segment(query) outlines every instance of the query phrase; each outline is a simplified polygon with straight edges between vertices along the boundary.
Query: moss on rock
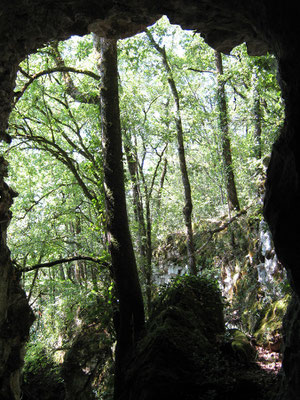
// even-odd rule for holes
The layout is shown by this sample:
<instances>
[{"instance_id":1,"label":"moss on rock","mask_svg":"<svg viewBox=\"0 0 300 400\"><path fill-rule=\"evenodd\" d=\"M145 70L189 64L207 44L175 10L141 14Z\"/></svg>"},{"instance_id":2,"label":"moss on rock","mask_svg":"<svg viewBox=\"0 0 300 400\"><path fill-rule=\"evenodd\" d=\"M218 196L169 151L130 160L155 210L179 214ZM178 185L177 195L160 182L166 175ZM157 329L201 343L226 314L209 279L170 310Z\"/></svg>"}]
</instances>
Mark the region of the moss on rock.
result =
<instances>
[{"instance_id":1,"label":"moss on rock","mask_svg":"<svg viewBox=\"0 0 300 400\"><path fill-rule=\"evenodd\" d=\"M172 285L165 288L156 302L153 313L148 323L146 336L139 342L135 355L128 366L124 398L132 400L155 400L159 399L186 400L237 400L242 398L246 400L263 400L271 398L264 395L265 391L261 381L257 382L257 366L249 362L254 358L253 350L247 338L240 332L232 332L229 348L225 348L226 335L224 330L223 307L220 293L215 284L202 278L192 277L185 277L175 281Z\"/></svg>"},{"instance_id":2,"label":"moss on rock","mask_svg":"<svg viewBox=\"0 0 300 400\"><path fill-rule=\"evenodd\" d=\"M127 377L128 387L131 399L148 400L157 398L158 392L160 398L185 399L192 399L198 389L198 385L195 380L196 371L202 371L215 350L218 336L224 334L223 307L220 294L215 285L203 279L194 277L183 277L164 289L155 304L153 313L148 324L148 334L139 344L135 357L129 368Z\"/></svg>"},{"instance_id":3,"label":"moss on rock","mask_svg":"<svg viewBox=\"0 0 300 400\"><path fill-rule=\"evenodd\" d=\"M283 298L271 303L266 311L264 318L261 321L258 328L254 334L258 343L266 347L271 347L275 340L279 340L282 330L282 324L283 318L287 310L291 297L288 293Z\"/></svg>"},{"instance_id":4,"label":"moss on rock","mask_svg":"<svg viewBox=\"0 0 300 400\"><path fill-rule=\"evenodd\" d=\"M233 329L229 331L231 338L231 346L234 354L237 359L242 362L246 364L248 364L254 361L256 356L256 352L246 335L244 333L237 329Z\"/></svg>"}]
</instances>

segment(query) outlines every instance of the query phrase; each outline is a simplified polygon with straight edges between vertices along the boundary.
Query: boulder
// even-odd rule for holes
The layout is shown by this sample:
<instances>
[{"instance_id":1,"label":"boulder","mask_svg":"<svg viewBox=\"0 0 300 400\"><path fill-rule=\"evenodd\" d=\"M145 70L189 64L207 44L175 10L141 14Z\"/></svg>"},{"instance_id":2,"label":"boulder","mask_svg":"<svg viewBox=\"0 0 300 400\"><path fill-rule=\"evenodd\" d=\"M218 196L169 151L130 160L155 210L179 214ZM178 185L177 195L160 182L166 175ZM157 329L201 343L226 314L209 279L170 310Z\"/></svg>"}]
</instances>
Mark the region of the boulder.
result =
<instances>
[{"instance_id":1,"label":"boulder","mask_svg":"<svg viewBox=\"0 0 300 400\"><path fill-rule=\"evenodd\" d=\"M169 286L164 290L156 304L152 315L148 323L147 334L140 342L136 350L135 355L128 365L124 398L132 400L155 400L159 399L186 400L237 400L242 398L246 400L270 400L270 393L275 387L266 387L267 383L263 374L256 364L252 362L255 358L255 352L246 336L238 330L233 330L229 335L225 332L223 314L223 306L220 293L215 284L202 278L190 277L184 277L177 280L173 286Z\"/></svg>"}]
</instances>

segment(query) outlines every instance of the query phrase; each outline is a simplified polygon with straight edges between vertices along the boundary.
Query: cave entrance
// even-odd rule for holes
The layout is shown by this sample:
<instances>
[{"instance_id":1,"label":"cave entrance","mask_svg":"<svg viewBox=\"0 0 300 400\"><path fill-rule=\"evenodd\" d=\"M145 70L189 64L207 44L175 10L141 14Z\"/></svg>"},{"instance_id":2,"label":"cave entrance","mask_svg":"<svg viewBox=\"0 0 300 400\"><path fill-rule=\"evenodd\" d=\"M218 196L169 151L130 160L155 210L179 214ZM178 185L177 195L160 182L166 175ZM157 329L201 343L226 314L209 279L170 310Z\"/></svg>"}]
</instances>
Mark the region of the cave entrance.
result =
<instances>
[{"instance_id":1,"label":"cave entrance","mask_svg":"<svg viewBox=\"0 0 300 400\"><path fill-rule=\"evenodd\" d=\"M45 327L35 335L40 342L47 329L58 335L53 341L58 348L65 346L66 338L59 330L74 322L70 329L76 331L83 318L92 323L95 308L103 318L107 317L104 303L111 304L111 279L105 266L106 258L105 234L99 222L104 217L101 209L95 210L101 203L101 190L93 203L92 194L101 177L101 145L98 135L91 132L99 132L97 97L99 78L92 62L92 40L74 38L64 44L53 43L25 61L20 70L18 86L18 104L11 116L11 133L18 142L16 153L9 152L13 181L20 180L20 187L29 189L26 196L16 201L16 225L11 225L10 238L18 237L13 233L21 228L28 239L11 245L16 262L24 268L31 264L38 265L54 256L58 259L79 258L71 263L62 263L55 269L49 266L49 274L36 267L25 279L32 303L40 317L37 322ZM261 252L255 241L268 230L257 226L262 210L251 213L252 220L249 226L246 218L230 222L235 216L233 212L226 218L228 206L224 176L224 170L216 107L216 78L213 52L191 32L187 33L164 23L159 24L154 37L166 51L181 96L183 124L192 186L199 188L194 191L194 215L200 219L194 222L198 249L205 245L198 254L197 262L203 273L224 278L224 291L232 297L245 298L247 279L257 286L257 291L251 294L252 298L267 298L274 289L268 280L265 266L268 260L274 260L273 249L266 246L269 237L260 245L266 248ZM176 206L183 200L175 141L174 106L167 79L159 54L145 36L138 35L121 43L119 52L120 68L120 82L122 93L124 137L131 145L141 178L139 191L144 195L143 204L147 204L147 180L150 187L156 172L157 196L151 205L157 231L154 235L163 243L167 225L173 234L171 257L186 263L184 240L180 228L183 224L181 207ZM251 190L255 208L262 207L259 198L268 155L271 149L270 128L274 137L284 115L279 105L278 88L274 79L274 60L270 57L247 58L245 49L242 45L224 60L224 79L226 83L232 136L232 150L238 189L244 209L249 205L247 189ZM253 324L251 309L247 300L243 305L244 320L229 322ZM162 250L154 262L168 264L168 248ZM133 207L130 212L137 242L139 233ZM100 266L91 258L85 260L86 253L102 255ZM279 280L286 284L279 267L272 267ZM29 158L25 159L18 153L22 148L28 151ZM133 205L133 189L128 183L128 195ZM268 291L266 296L258 283L263 283ZM257 129L261 131L260 143L256 139ZM241 232L247 229L251 232L247 238ZM83 305L78 307L78 292ZM228 237L223 236L227 222ZM104 283L99 285L99 272ZM30 237L29 230L36 233ZM219 231L221 239L215 238ZM262 311L255 307L254 313ZM42 289L37 289L37 281Z\"/></svg>"}]
</instances>

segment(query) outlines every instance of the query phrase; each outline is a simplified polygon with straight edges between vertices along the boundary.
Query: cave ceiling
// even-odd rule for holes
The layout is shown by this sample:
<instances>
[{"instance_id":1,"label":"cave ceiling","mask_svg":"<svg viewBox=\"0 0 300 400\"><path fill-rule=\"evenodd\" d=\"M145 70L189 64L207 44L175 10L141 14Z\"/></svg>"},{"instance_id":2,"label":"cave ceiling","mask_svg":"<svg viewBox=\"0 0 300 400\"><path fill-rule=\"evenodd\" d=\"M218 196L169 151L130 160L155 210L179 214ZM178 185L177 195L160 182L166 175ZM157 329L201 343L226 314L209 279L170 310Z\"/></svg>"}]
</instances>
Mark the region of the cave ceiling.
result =
<instances>
[{"instance_id":1,"label":"cave ceiling","mask_svg":"<svg viewBox=\"0 0 300 400\"><path fill-rule=\"evenodd\" d=\"M255 7L251 9L249 5L257 2L234 1L182 0L165 1L133 0L108 1L100 0L68 0L62 1L52 0L12 0L0 2L5 5L0 8L0 35L2 44L6 46L10 42L12 51L20 53L30 53L40 46L54 39L67 39L71 34L83 35L93 31L104 37L122 38L134 35L153 23L163 15L167 15L172 23L181 25L185 29L192 29L200 32L208 43L217 49L227 53L235 46L243 42L247 42L250 54L264 54L269 48L267 35L261 33L259 24L254 25L255 17ZM265 13L261 1L259 9L261 14Z\"/></svg>"}]
</instances>

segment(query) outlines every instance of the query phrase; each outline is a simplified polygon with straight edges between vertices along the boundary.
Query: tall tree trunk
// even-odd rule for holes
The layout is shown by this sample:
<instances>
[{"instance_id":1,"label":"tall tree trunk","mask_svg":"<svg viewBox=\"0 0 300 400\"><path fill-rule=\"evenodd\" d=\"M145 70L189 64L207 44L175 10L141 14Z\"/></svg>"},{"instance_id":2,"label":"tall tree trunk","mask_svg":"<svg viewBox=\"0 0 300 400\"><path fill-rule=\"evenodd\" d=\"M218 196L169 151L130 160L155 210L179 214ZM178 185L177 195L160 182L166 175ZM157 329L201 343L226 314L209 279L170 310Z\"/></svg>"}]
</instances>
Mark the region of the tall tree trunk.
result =
<instances>
[{"instance_id":1,"label":"tall tree trunk","mask_svg":"<svg viewBox=\"0 0 300 400\"><path fill-rule=\"evenodd\" d=\"M146 250L146 266L145 271L146 291L147 307L148 315L150 315L152 308L152 288L153 280L152 282L153 277L152 262L152 224L151 220L150 199L149 194L146 199L146 239L147 243Z\"/></svg>"},{"instance_id":2,"label":"tall tree trunk","mask_svg":"<svg viewBox=\"0 0 300 400\"><path fill-rule=\"evenodd\" d=\"M161 204L162 193L166 176L167 172L168 162L167 163L167 158L165 158L163 164L163 169L160 181L160 185L158 193L157 205L157 209L160 210Z\"/></svg>"},{"instance_id":3,"label":"tall tree trunk","mask_svg":"<svg viewBox=\"0 0 300 400\"><path fill-rule=\"evenodd\" d=\"M130 177L132 184L134 211L136 221L138 225L139 245L143 277L146 289L147 309L149 315L151 311L152 301L152 285L153 281L152 258L152 227L151 204L154 185L158 175L159 168L163 160L163 156L167 148L166 144L160 155L157 151L159 158L154 170L150 184L148 184L142 167L139 162L136 142L133 146L130 136L127 134L125 146L125 149ZM143 200L141 186L143 185L144 200ZM164 176L166 172L166 165L164 168ZM163 185L164 178L162 178L161 185Z\"/></svg>"},{"instance_id":4,"label":"tall tree trunk","mask_svg":"<svg viewBox=\"0 0 300 400\"><path fill-rule=\"evenodd\" d=\"M99 56L99 63L98 67L101 77L100 100L100 111L101 115L104 171L104 187L105 191L107 232L117 293L119 300L119 314L117 324L117 337L114 399L121 398L127 361L131 354L135 343L142 335L144 328L144 310L141 289L138 276L136 263L129 228L126 205L123 164L122 159L122 143L120 123L118 88L117 47L116 40L101 38L95 35L94 44Z\"/></svg>"},{"instance_id":5,"label":"tall tree trunk","mask_svg":"<svg viewBox=\"0 0 300 400\"><path fill-rule=\"evenodd\" d=\"M146 194L146 217L145 219L143 203L141 196L141 191L139 179L139 170L137 156L136 152L129 138L127 138L128 142L125 146L126 155L128 168L132 185L133 197L134 213L138 228L138 241L141 264L146 288L147 310L149 315L151 310L152 294L152 233L150 209L150 201L149 194Z\"/></svg>"},{"instance_id":6,"label":"tall tree trunk","mask_svg":"<svg viewBox=\"0 0 300 400\"><path fill-rule=\"evenodd\" d=\"M128 169L130 177L133 195L133 199L134 215L136 222L138 226L138 241L139 253L142 260L146 258L146 227L145 223L143 202L142 201L140 184L139 180L137 155L131 140L127 135L126 139L126 143L124 144L124 148L126 156Z\"/></svg>"},{"instance_id":7,"label":"tall tree trunk","mask_svg":"<svg viewBox=\"0 0 300 400\"><path fill-rule=\"evenodd\" d=\"M225 89L225 84L223 72L222 56L220 52L215 51L215 61L217 72L217 76L218 80L217 85L217 101L219 116L219 125L221 137L222 152L222 156L224 165L225 173L227 196L228 201L229 213L233 211L239 211L240 207L237 194L231 152L231 144L229 134L229 128L227 106L226 96Z\"/></svg>"},{"instance_id":8,"label":"tall tree trunk","mask_svg":"<svg viewBox=\"0 0 300 400\"><path fill-rule=\"evenodd\" d=\"M170 67L165 49L160 47L155 41L150 31L145 31L151 43L161 56L163 65L167 74L169 86L175 103L175 119L177 138L178 152L181 175L184 190L185 204L183 210L187 235L187 244L188 262L190 273L196 275L197 272L193 232L192 223L192 213L193 207L191 191L186 161L184 144L180 102L179 96L174 78Z\"/></svg>"},{"instance_id":9,"label":"tall tree trunk","mask_svg":"<svg viewBox=\"0 0 300 400\"><path fill-rule=\"evenodd\" d=\"M254 129L254 141L255 139L254 148L254 155L257 160L261 159L262 155L262 145L261 141L262 129L261 119L262 121L262 114L260 97L258 88L257 77L255 71L252 79L253 93L253 107Z\"/></svg>"},{"instance_id":10,"label":"tall tree trunk","mask_svg":"<svg viewBox=\"0 0 300 400\"><path fill-rule=\"evenodd\" d=\"M81 223L80 219L77 214L76 216L75 214L75 220L70 222L69 227L70 225L70 230L74 241L75 242L71 244L72 252L74 256L74 257L78 257L82 246L79 243L78 236L80 235L81 231ZM86 281L85 268L85 261L83 260L77 259L79 260L74 261L74 279L77 284L81 285Z\"/></svg>"},{"instance_id":11,"label":"tall tree trunk","mask_svg":"<svg viewBox=\"0 0 300 400\"><path fill-rule=\"evenodd\" d=\"M7 228L11 219L11 214L10 207L16 194L4 181L4 177L7 176L7 163L1 155L0 157L0 396L1 400L20 400L21 396L20 383L21 385L21 371L23 364L24 352L24 348L29 335L29 329L34 319L33 313L28 303L25 293L19 284L20 276L12 264L10 257L10 252L7 246L6 239Z\"/></svg>"}]
</instances>

